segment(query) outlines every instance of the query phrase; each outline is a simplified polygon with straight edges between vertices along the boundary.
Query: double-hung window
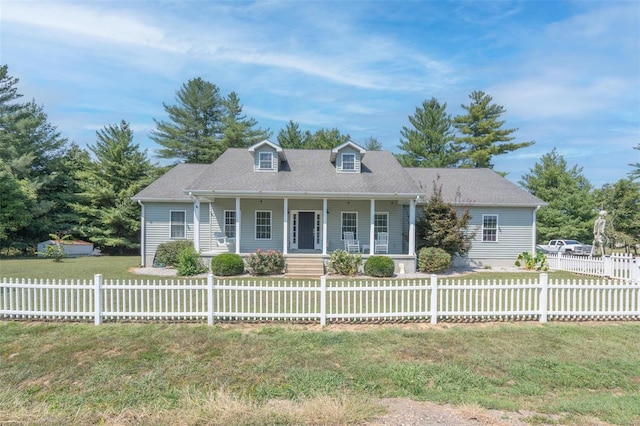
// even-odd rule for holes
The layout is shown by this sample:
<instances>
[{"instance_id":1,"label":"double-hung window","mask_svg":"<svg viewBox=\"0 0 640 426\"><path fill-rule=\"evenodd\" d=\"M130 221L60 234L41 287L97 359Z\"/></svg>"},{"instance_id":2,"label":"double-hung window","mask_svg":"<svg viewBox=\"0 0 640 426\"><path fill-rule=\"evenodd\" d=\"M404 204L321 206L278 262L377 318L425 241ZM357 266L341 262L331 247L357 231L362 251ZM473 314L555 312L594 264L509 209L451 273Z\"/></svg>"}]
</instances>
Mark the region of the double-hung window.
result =
<instances>
[{"instance_id":1,"label":"double-hung window","mask_svg":"<svg viewBox=\"0 0 640 426\"><path fill-rule=\"evenodd\" d=\"M483 215L482 236L482 242L498 242L498 215Z\"/></svg>"},{"instance_id":2,"label":"double-hung window","mask_svg":"<svg viewBox=\"0 0 640 426\"><path fill-rule=\"evenodd\" d=\"M374 229L375 235L377 238L378 232L384 232L388 233L388 212L376 212L374 216Z\"/></svg>"},{"instance_id":3,"label":"double-hung window","mask_svg":"<svg viewBox=\"0 0 640 426\"><path fill-rule=\"evenodd\" d=\"M236 226L236 212L233 210L225 210L224 215L225 215L224 220L224 233L227 238L235 238Z\"/></svg>"},{"instance_id":4,"label":"double-hung window","mask_svg":"<svg viewBox=\"0 0 640 426\"><path fill-rule=\"evenodd\" d=\"M342 168L341 166L342 171L355 171L355 154L351 153L343 153L342 156Z\"/></svg>"},{"instance_id":5,"label":"double-hung window","mask_svg":"<svg viewBox=\"0 0 640 426\"><path fill-rule=\"evenodd\" d=\"M342 231L342 239L344 239L344 232L353 232L354 237L357 241L357 212L342 212L342 223L341 227Z\"/></svg>"},{"instance_id":6,"label":"double-hung window","mask_svg":"<svg viewBox=\"0 0 640 426\"><path fill-rule=\"evenodd\" d=\"M255 235L256 239L271 239L272 224L271 223L271 211L256 211Z\"/></svg>"},{"instance_id":7,"label":"double-hung window","mask_svg":"<svg viewBox=\"0 0 640 426\"><path fill-rule=\"evenodd\" d=\"M271 152L260 152L259 155L259 170L273 170L273 153Z\"/></svg>"},{"instance_id":8,"label":"double-hung window","mask_svg":"<svg viewBox=\"0 0 640 426\"><path fill-rule=\"evenodd\" d=\"M182 239L186 238L186 211L170 211L170 239Z\"/></svg>"}]
</instances>

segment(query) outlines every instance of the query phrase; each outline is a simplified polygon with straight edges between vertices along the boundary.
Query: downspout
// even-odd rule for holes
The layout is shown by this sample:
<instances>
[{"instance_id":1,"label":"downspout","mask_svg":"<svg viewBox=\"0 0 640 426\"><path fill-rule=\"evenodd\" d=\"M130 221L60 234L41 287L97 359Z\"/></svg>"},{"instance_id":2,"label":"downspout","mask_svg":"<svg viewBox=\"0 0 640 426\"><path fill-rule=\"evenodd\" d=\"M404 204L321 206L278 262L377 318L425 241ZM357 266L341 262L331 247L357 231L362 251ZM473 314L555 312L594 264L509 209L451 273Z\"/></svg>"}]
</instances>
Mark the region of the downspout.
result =
<instances>
[{"instance_id":1,"label":"downspout","mask_svg":"<svg viewBox=\"0 0 640 426\"><path fill-rule=\"evenodd\" d=\"M145 254L146 246L146 229L145 224L146 220L145 213L145 206L140 200L136 200L141 207L141 267L146 267L146 252Z\"/></svg>"},{"instance_id":2,"label":"downspout","mask_svg":"<svg viewBox=\"0 0 640 426\"><path fill-rule=\"evenodd\" d=\"M533 211L533 216L532 237L532 249L531 253L535 256L536 250L537 224L536 226L537 220L537 212L540 208L539 204Z\"/></svg>"}]
</instances>

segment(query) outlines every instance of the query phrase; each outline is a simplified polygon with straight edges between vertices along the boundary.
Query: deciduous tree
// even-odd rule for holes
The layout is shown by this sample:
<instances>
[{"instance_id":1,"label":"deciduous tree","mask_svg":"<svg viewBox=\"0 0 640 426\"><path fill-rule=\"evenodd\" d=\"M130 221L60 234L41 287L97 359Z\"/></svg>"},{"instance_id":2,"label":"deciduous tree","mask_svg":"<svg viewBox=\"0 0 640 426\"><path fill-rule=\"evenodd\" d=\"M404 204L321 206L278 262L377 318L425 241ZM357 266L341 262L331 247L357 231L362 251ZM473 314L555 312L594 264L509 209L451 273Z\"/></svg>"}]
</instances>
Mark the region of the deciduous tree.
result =
<instances>
[{"instance_id":1,"label":"deciduous tree","mask_svg":"<svg viewBox=\"0 0 640 426\"><path fill-rule=\"evenodd\" d=\"M475 91L470 94L471 104L461 106L468 113L454 117L454 125L462 135L457 137L455 142L461 152L460 156L463 167L480 168L493 168L492 158L497 155L502 155L532 145L535 141L520 142L516 143L510 142L516 138L511 135L518 129L502 129L505 121L500 119L505 110L503 106L492 103L492 97L481 91Z\"/></svg>"},{"instance_id":2,"label":"deciduous tree","mask_svg":"<svg viewBox=\"0 0 640 426\"><path fill-rule=\"evenodd\" d=\"M640 243L640 183L630 179L622 179L614 184L606 184L600 189L595 192L596 201L599 209L607 211L607 228L605 232L612 246L619 244L624 245L628 251L632 246L635 250L636 245Z\"/></svg>"}]
</instances>

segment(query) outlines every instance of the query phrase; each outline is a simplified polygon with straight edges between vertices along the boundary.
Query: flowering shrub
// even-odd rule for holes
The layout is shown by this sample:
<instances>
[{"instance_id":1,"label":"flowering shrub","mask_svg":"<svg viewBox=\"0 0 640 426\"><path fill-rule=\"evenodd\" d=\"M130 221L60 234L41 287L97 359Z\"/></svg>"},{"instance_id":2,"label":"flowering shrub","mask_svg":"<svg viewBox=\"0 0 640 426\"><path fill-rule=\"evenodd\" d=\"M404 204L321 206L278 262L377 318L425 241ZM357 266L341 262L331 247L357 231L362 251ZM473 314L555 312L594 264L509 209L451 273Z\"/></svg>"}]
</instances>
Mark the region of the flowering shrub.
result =
<instances>
[{"instance_id":1,"label":"flowering shrub","mask_svg":"<svg viewBox=\"0 0 640 426\"><path fill-rule=\"evenodd\" d=\"M265 252L259 248L257 251L246 258L247 271L252 275L268 275L281 274L286 271L286 262L281 252L274 250L270 250Z\"/></svg>"},{"instance_id":2,"label":"flowering shrub","mask_svg":"<svg viewBox=\"0 0 640 426\"><path fill-rule=\"evenodd\" d=\"M358 254L350 254L343 250L334 250L331 254L328 264L328 268L333 272L342 275L354 275L357 273L358 267L362 262L362 256Z\"/></svg>"}]
</instances>

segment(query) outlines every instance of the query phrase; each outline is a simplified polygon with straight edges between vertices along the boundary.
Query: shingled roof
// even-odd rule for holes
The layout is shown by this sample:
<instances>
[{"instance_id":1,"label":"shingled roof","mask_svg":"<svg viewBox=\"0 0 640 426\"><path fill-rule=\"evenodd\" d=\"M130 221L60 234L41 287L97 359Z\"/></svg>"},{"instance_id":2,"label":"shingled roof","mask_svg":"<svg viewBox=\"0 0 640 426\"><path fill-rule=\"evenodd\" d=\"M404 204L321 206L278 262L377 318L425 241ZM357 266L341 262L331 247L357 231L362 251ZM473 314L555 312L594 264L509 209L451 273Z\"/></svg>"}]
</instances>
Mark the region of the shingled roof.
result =
<instances>
[{"instance_id":1,"label":"shingled roof","mask_svg":"<svg viewBox=\"0 0 640 426\"><path fill-rule=\"evenodd\" d=\"M370 198L372 194L409 198L417 196L420 192L419 187L389 151L370 151L362 161L360 173L337 173L335 166L330 160L331 150L286 150L287 161L280 164L280 172L266 172L254 171L252 155L245 149L229 149L194 180L184 189L196 193L261 195L265 196L272 195L306 196L321 195L355 198L362 197Z\"/></svg>"},{"instance_id":2,"label":"shingled roof","mask_svg":"<svg viewBox=\"0 0 640 426\"><path fill-rule=\"evenodd\" d=\"M403 168L389 151L368 151L366 157L362 159L361 173L336 173L335 164L330 161L332 150L286 150L286 161L280 164L280 172L254 171L253 155L246 149L232 148L227 150L212 164L179 164L133 197L134 200L149 201L185 201L190 199L189 192L199 195L222 196L302 197L369 198L373 196L410 199L419 196L429 197L432 193L434 182L442 185L442 194L445 201L454 204L486 206L507 206L534 207L547 204L490 169L455 169Z\"/></svg>"},{"instance_id":3,"label":"shingled roof","mask_svg":"<svg viewBox=\"0 0 640 426\"><path fill-rule=\"evenodd\" d=\"M479 169L475 168L463 169L441 168L405 168L408 173L422 189L423 194L428 198L433 194L434 185L441 185L443 201L456 205L499 206L528 207L544 206L546 203L508 180L491 169Z\"/></svg>"}]
</instances>

